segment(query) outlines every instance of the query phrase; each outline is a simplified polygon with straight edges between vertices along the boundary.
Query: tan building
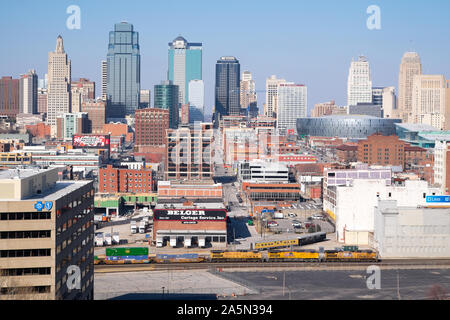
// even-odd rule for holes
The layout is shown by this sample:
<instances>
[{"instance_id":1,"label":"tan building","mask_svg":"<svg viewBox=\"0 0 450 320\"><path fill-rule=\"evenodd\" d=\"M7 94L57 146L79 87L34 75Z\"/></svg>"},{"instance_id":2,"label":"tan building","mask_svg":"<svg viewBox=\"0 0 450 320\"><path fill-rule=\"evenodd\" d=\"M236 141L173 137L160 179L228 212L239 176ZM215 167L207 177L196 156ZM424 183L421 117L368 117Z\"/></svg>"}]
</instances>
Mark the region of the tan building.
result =
<instances>
[{"instance_id":1,"label":"tan building","mask_svg":"<svg viewBox=\"0 0 450 320\"><path fill-rule=\"evenodd\" d=\"M20 170L7 170L0 172L0 299L48 300L69 299L93 299L93 238L94 234L93 215L94 188L92 181L58 181L58 168L43 170L30 169ZM77 281L69 283L72 272L68 272L69 268L79 268L80 279L78 287Z\"/></svg>"},{"instance_id":2,"label":"tan building","mask_svg":"<svg viewBox=\"0 0 450 320\"><path fill-rule=\"evenodd\" d=\"M72 112L82 112L82 104L90 100L95 100L95 82L92 82L84 78L80 78L79 81L73 81L71 84L71 107Z\"/></svg>"},{"instance_id":3,"label":"tan building","mask_svg":"<svg viewBox=\"0 0 450 320\"><path fill-rule=\"evenodd\" d=\"M213 128L211 123L203 123L194 125L190 127L182 127L178 129L171 129L167 130L166 154L165 163L165 180L211 180L213 176L213 159L214 153L213 142L214 144Z\"/></svg>"},{"instance_id":4,"label":"tan building","mask_svg":"<svg viewBox=\"0 0 450 320\"><path fill-rule=\"evenodd\" d=\"M70 94L71 74L71 62L64 50L63 41L62 37L58 35L56 48L55 52L49 52L48 69L48 83L47 106L47 122L51 127L51 132L52 136L56 136L56 124L58 116L70 112L71 104Z\"/></svg>"},{"instance_id":5,"label":"tan building","mask_svg":"<svg viewBox=\"0 0 450 320\"><path fill-rule=\"evenodd\" d=\"M244 71L242 74L241 78L240 87L240 101L241 107L242 109L246 109L252 104L256 105L257 101L257 97L256 93L255 84L254 80L252 78L252 74L248 71Z\"/></svg>"},{"instance_id":6,"label":"tan building","mask_svg":"<svg viewBox=\"0 0 450 320\"><path fill-rule=\"evenodd\" d=\"M413 86L414 76L422 74L422 67L420 57L417 53L413 52L407 52L403 55L401 63L399 75L398 94L398 110L403 122L412 122L408 119L412 116L412 108Z\"/></svg>"},{"instance_id":7,"label":"tan building","mask_svg":"<svg viewBox=\"0 0 450 320\"><path fill-rule=\"evenodd\" d=\"M286 83L286 79L277 79L275 75L272 75L270 78L266 79L266 102L264 105L264 115L271 117L276 117L277 112L278 110L277 106L278 106L277 100L278 94L278 88L280 84L285 83Z\"/></svg>"},{"instance_id":8,"label":"tan building","mask_svg":"<svg viewBox=\"0 0 450 320\"><path fill-rule=\"evenodd\" d=\"M446 113L446 100L445 102L446 82L443 75L418 75L414 77L412 95L412 113L409 122L423 124L427 124L432 126L439 130L444 130Z\"/></svg>"},{"instance_id":9,"label":"tan building","mask_svg":"<svg viewBox=\"0 0 450 320\"><path fill-rule=\"evenodd\" d=\"M385 87L384 89L383 87L382 98L383 118L389 118L400 119L401 117L399 114L397 107L397 101L395 91L395 87Z\"/></svg>"},{"instance_id":10,"label":"tan building","mask_svg":"<svg viewBox=\"0 0 450 320\"><path fill-rule=\"evenodd\" d=\"M311 112L311 117L320 117L330 115L347 114L347 108L345 107L340 107L336 105L334 100L331 100L333 101L322 103L316 104Z\"/></svg>"}]
</instances>

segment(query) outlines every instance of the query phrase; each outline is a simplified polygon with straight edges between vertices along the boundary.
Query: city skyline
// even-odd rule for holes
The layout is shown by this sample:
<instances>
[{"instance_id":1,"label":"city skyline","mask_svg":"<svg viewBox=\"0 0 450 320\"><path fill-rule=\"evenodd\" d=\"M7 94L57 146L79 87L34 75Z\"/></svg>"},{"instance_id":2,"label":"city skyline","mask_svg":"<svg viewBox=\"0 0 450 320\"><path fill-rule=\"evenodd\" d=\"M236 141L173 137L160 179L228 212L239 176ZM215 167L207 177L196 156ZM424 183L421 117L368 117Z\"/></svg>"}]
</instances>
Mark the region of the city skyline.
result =
<instances>
[{"instance_id":1,"label":"city skyline","mask_svg":"<svg viewBox=\"0 0 450 320\"><path fill-rule=\"evenodd\" d=\"M29 11L23 12L22 6L13 3L7 12L9 17L20 14L25 23L17 27L20 42L8 34L4 35L9 47L0 54L0 65L4 74L16 78L30 69L36 69L40 79L46 72L46 56L54 45L54 40L59 33L63 36L65 47L71 58L73 79L86 78L101 84L100 61L105 60L108 35L112 25L123 20L133 24L139 32L142 58L142 88L151 88L167 77L167 43L180 34L187 39L194 39L203 43L204 51L205 111L210 115L214 101L214 64L220 56L229 55L235 56L242 63L242 70L249 70L254 76L257 91L264 91L265 81L272 74L309 87L308 112L317 103L333 100L339 105L346 105L346 79L351 60L361 54L366 55L371 65L373 86L398 86L398 74L402 55L408 51L418 52L421 57L424 74L443 74L447 78L450 73L450 63L445 58L450 51L450 45L428 35L450 27L450 23L442 17L449 2L435 0L436 6L427 6L418 2L398 1L394 4L384 1L379 2L382 14L382 30L369 30L366 26L368 1L352 1L339 5L330 1L320 5L287 1L285 6L273 8L267 3L258 3L257 9L250 3L244 3L240 12L236 12L236 19L247 15L257 32L249 30L237 37L220 27L203 28L212 19L210 13L217 13L218 5L202 1L190 5L176 1L178 10L174 12L165 4L151 5L150 17L139 13L147 10L134 10L136 6L147 8L149 4L137 1L129 8L117 3L109 4L107 9L101 0L94 4L83 1L75 3L81 7L81 30L68 30L64 24L69 15L65 13L71 1L62 1L57 4L28 4ZM187 11L197 23L180 25L176 18ZM158 27L169 15L173 15L173 23L162 29ZM278 17L276 31L270 30L272 23L267 22L271 16ZM225 8L219 14L217 19L225 19L230 9ZM426 33L419 22L423 16L427 17ZM329 46L332 52L325 47L317 45L318 39ZM8 18L8 28L15 28L16 23ZM265 98L260 98L258 102L261 112ZM324 18L316 22L313 18L318 14ZM31 46L34 50L20 50L24 46ZM42 21L37 25L28 21ZM439 43L441 50L434 50ZM26 18L33 14L33 19Z\"/></svg>"}]
</instances>

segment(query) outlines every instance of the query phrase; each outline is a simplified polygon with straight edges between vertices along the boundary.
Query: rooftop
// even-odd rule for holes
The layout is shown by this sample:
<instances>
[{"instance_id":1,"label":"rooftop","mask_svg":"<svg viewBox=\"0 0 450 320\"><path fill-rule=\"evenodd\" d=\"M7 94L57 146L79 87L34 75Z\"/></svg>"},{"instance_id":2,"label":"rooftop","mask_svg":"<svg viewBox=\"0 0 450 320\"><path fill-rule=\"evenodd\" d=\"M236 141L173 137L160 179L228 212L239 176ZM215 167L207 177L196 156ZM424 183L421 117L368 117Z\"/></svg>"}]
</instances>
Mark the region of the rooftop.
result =
<instances>
[{"instance_id":1,"label":"rooftop","mask_svg":"<svg viewBox=\"0 0 450 320\"><path fill-rule=\"evenodd\" d=\"M16 179L14 180L24 179L35 175L41 173L53 170L51 169L8 169L10 170L6 170L0 171L0 180L9 180Z\"/></svg>"},{"instance_id":2,"label":"rooftop","mask_svg":"<svg viewBox=\"0 0 450 320\"><path fill-rule=\"evenodd\" d=\"M397 123L395 125L410 131L419 132L425 132L423 131L430 132L435 132L436 130L436 128L427 124L423 124L405 123Z\"/></svg>"}]
</instances>

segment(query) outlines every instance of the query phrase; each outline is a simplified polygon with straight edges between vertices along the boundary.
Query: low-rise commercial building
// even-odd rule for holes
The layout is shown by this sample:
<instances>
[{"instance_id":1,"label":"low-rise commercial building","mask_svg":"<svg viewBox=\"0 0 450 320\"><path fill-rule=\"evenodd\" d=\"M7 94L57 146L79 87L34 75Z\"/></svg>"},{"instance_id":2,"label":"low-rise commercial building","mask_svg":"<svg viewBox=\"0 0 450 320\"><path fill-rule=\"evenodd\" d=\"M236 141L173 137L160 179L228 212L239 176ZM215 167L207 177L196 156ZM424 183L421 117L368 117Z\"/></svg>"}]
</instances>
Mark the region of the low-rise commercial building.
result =
<instances>
[{"instance_id":1,"label":"low-rise commercial building","mask_svg":"<svg viewBox=\"0 0 450 320\"><path fill-rule=\"evenodd\" d=\"M441 208L432 208L425 206L415 206L411 204L403 204L399 201L391 200L384 200L377 203L374 212L374 246L381 259L394 258L450 258L450 209L448 206Z\"/></svg>"},{"instance_id":2,"label":"low-rise commercial building","mask_svg":"<svg viewBox=\"0 0 450 320\"><path fill-rule=\"evenodd\" d=\"M153 217L154 221L153 232L153 239L156 243L157 247L162 247L168 244L172 247L182 246L187 247L202 247L225 248L227 243L227 220L226 210L223 203L195 203L187 201L183 203L178 203L174 202L170 203L159 204L155 207Z\"/></svg>"},{"instance_id":3,"label":"low-rise commercial building","mask_svg":"<svg viewBox=\"0 0 450 320\"><path fill-rule=\"evenodd\" d=\"M176 199L181 198L188 199L194 201L198 199L222 199L223 195L223 189L221 183L215 183L211 180L212 181L158 181L158 199L162 200L165 199Z\"/></svg>"},{"instance_id":4,"label":"low-rise commercial building","mask_svg":"<svg viewBox=\"0 0 450 320\"><path fill-rule=\"evenodd\" d=\"M93 299L94 263L94 235L93 212L94 189L92 181L68 181L58 182L58 169L47 170L8 170L0 172L0 274L0 299L5 296L9 299L57 300L62 299ZM68 289L68 268L79 269L80 274L79 289Z\"/></svg>"},{"instance_id":5,"label":"low-rise commercial building","mask_svg":"<svg viewBox=\"0 0 450 320\"><path fill-rule=\"evenodd\" d=\"M126 166L120 167L114 167L111 165L107 165L106 168L99 168L99 193L151 193L154 189L154 183L153 170L149 169L130 169Z\"/></svg>"}]
</instances>

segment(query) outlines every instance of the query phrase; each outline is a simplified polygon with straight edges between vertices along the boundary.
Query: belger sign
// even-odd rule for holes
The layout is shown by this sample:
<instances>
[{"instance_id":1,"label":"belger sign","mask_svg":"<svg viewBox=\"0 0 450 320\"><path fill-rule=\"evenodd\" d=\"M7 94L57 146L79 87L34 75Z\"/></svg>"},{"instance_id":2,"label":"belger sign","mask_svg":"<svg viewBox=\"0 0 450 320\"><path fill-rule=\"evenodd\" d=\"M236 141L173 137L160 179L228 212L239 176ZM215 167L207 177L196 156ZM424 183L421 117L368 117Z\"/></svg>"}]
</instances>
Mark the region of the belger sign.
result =
<instances>
[{"instance_id":1,"label":"belger sign","mask_svg":"<svg viewBox=\"0 0 450 320\"><path fill-rule=\"evenodd\" d=\"M165 209L155 209L154 212L154 220L179 221L222 221L226 220L226 209L209 209L197 210L185 209L181 210Z\"/></svg>"}]
</instances>

